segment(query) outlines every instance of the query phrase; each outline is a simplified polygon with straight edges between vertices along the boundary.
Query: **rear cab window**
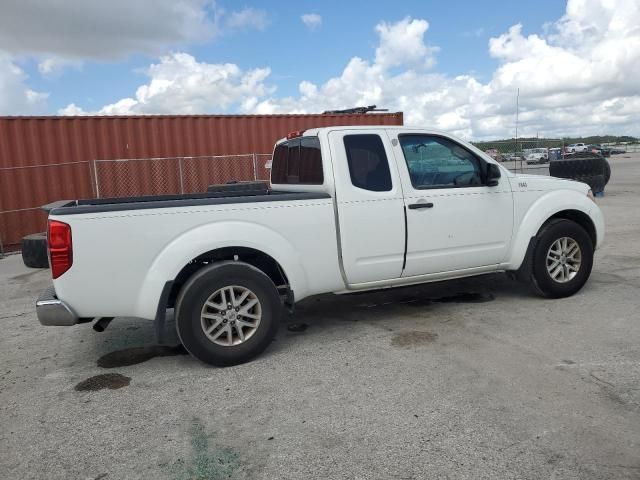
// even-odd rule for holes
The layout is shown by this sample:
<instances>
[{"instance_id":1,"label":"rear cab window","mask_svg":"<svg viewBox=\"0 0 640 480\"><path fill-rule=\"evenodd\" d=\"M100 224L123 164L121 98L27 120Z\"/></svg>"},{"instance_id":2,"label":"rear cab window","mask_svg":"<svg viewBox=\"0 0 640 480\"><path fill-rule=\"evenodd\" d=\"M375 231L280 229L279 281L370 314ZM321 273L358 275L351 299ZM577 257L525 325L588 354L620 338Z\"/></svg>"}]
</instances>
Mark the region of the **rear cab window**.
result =
<instances>
[{"instance_id":1,"label":"rear cab window","mask_svg":"<svg viewBox=\"0 0 640 480\"><path fill-rule=\"evenodd\" d=\"M389 192L392 188L392 183L388 160L385 151L383 143L379 135L375 134L355 134L351 135L345 135L343 139L346 153L351 182L353 186L366 190L377 192Z\"/></svg>"},{"instance_id":2,"label":"rear cab window","mask_svg":"<svg viewBox=\"0 0 640 480\"><path fill-rule=\"evenodd\" d=\"M305 136L279 143L275 148L272 161L271 172L271 184L312 185L322 185L324 182L324 178L320 143L318 137L312 136L303 137Z\"/></svg>"}]
</instances>

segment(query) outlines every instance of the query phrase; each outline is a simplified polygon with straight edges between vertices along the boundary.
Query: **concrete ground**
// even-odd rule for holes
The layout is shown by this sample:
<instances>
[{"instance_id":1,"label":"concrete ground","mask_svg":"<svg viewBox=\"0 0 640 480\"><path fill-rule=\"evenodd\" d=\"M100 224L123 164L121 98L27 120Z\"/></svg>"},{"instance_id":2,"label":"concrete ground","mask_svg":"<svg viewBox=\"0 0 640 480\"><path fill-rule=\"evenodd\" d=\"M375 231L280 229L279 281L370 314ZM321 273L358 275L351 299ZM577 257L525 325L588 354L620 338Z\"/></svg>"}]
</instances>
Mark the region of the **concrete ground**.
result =
<instances>
[{"instance_id":1,"label":"concrete ground","mask_svg":"<svg viewBox=\"0 0 640 480\"><path fill-rule=\"evenodd\" d=\"M89 325L44 328L37 323L33 305L36 294L50 283L48 271L26 269L17 255L0 260L0 453L0 479L421 479L425 478L640 479L640 156L612 158L613 175L605 197L599 200L607 219L606 245L597 253L594 271L586 287L574 297L558 301L540 299L502 275L343 297L324 296L303 302L294 318L285 320L276 341L253 363L222 369L204 366L176 348L153 347L153 323L129 318L116 319L104 333L95 333Z\"/></svg>"}]
</instances>

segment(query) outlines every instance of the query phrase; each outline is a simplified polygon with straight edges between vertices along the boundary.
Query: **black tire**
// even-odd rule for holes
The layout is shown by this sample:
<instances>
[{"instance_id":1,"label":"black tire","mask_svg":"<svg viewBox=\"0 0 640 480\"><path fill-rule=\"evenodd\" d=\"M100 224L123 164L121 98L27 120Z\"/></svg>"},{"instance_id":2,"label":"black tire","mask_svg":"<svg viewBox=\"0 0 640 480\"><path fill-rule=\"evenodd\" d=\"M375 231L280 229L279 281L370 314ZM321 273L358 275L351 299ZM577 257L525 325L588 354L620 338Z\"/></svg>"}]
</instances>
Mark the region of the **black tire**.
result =
<instances>
[{"instance_id":1,"label":"black tire","mask_svg":"<svg viewBox=\"0 0 640 480\"><path fill-rule=\"evenodd\" d=\"M606 183L605 180L605 176L603 175L594 175L590 184L592 188L592 192L595 193L600 193L604 191Z\"/></svg>"},{"instance_id":2,"label":"black tire","mask_svg":"<svg viewBox=\"0 0 640 480\"><path fill-rule=\"evenodd\" d=\"M551 221L542 227L536 238L536 243L532 257L531 280L534 286L541 295L551 298L561 298L571 296L580 290L589 278L593 264L594 245L587 232L579 225L572 221L564 219L557 219ZM547 255L552 244L563 237L567 237L574 240L579 245L581 256L581 263L574 277L563 283L554 280L547 269Z\"/></svg>"},{"instance_id":3,"label":"black tire","mask_svg":"<svg viewBox=\"0 0 640 480\"><path fill-rule=\"evenodd\" d=\"M573 178L573 180L588 184L593 193L599 193L604 191L605 183L605 179L604 175L586 175L580 176Z\"/></svg>"},{"instance_id":4,"label":"black tire","mask_svg":"<svg viewBox=\"0 0 640 480\"><path fill-rule=\"evenodd\" d=\"M609 161L605 159L604 162L604 182L605 186L608 184L611 176L611 167Z\"/></svg>"},{"instance_id":5,"label":"black tire","mask_svg":"<svg viewBox=\"0 0 640 480\"><path fill-rule=\"evenodd\" d=\"M196 272L181 289L176 305L176 326L178 335L183 345L191 355L205 363L217 366L227 366L245 363L263 352L276 335L281 317L282 308L279 294L272 280L262 271L246 263L235 261L227 261L208 266ZM260 323L253 334L242 343L230 346L218 345L208 338L201 323L201 312L206 301L218 290L227 286L240 286L254 293L260 303L261 311Z\"/></svg>"},{"instance_id":6,"label":"black tire","mask_svg":"<svg viewBox=\"0 0 640 480\"><path fill-rule=\"evenodd\" d=\"M47 233L37 233L23 237L21 246L23 262L24 262L25 266L32 268L49 268L48 250Z\"/></svg>"}]
</instances>

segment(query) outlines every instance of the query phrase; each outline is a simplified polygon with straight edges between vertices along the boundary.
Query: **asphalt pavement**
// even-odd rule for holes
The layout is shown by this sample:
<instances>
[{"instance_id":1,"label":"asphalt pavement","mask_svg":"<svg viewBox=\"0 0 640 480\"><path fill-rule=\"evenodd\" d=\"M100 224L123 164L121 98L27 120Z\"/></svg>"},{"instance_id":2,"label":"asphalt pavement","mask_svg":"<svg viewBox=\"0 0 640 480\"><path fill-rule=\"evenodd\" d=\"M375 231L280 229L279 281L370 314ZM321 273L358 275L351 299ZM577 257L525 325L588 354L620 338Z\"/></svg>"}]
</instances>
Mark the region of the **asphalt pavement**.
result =
<instances>
[{"instance_id":1,"label":"asphalt pavement","mask_svg":"<svg viewBox=\"0 0 640 480\"><path fill-rule=\"evenodd\" d=\"M409 479L443 478L494 479L640 479L640 155L612 158L612 179L600 204L606 216L607 234L604 247L597 252L593 274L585 289L567 300L545 300L501 274L444 283L340 297L328 295L303 301L293 317L284 318L277 338L263 356L248 364L223 369L205 366L174 346L155 346L152 322L118 317L104 333L95 333L89 325L44 328L35 320L34 299L50 282L48 271L25 268L16 254L0 261L0 478L13 479Z\"/></svg>"}]
</instances>

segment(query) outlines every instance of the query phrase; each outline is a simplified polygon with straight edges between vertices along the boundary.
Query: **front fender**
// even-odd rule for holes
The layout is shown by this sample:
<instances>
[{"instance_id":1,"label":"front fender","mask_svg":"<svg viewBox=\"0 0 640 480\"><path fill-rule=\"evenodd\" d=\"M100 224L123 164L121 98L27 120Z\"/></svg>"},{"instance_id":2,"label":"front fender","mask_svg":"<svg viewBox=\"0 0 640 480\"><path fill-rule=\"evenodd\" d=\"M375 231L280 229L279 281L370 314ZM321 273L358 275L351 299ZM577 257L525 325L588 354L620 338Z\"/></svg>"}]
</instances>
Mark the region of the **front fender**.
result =
<instances>
[{"instance_id":1,"label":"front fender","mask_svg":"<svg viewBox=\"0 0 640 480\"><path fill-rule=\"evenodd\" d=\"M584 213L593 221L599 244L603 234L601 217L598 207L585 195L579 192L570 190L557 190L546 193L535 201L527 210L521 220L512 246L511 254L504 269L511 270L517 270L523 262L531 238L536 235L542 226L548 219L562 211L573 210ZM594 220L594 211L599 214Z\"/></svg>"},{"instance_id":2,"label":"front fender","mask_svg":"<svg viewBox=\"0 0 640 480\"><path fill-rule=\"evenodd\" d=\"M299 253L285 237L265 226L243 221L227 221L199 226L182 234L167 244L155 258L145 278L137 300L137 317L154 319L162 290L166 282L174 280L185 265L199 256L209 251L227 247L246 247L260 251L274 258L283 269L291 287L296 293L296 297L302 298L308 289L307 277Z\"/></svg>"}]
</instances>

